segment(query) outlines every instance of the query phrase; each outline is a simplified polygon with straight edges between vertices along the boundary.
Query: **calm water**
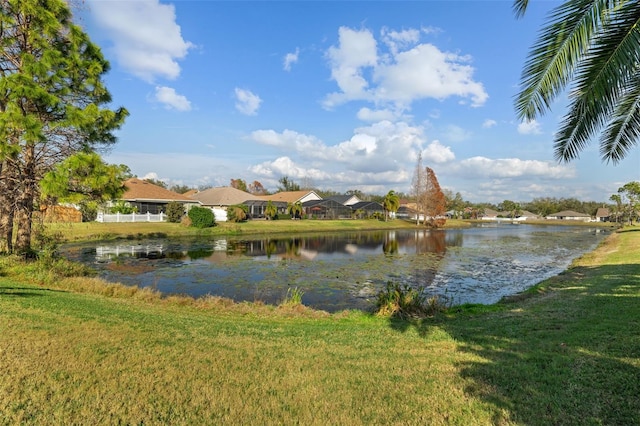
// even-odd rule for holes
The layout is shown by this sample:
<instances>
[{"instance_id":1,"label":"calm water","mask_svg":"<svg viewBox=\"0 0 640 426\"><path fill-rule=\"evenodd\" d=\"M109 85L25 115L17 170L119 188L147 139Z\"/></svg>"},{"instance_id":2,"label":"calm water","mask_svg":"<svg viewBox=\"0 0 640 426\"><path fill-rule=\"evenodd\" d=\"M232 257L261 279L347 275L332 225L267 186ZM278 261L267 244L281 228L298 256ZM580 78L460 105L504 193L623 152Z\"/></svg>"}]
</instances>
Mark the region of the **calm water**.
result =
<instances>
[{"instance_id":1,"label":"calm water","mask_svg":"<svg viewBox=\"0 0 640 426\"><path fill-rule=\"evenodd\" d=\"M239 301L260 301L277 304L284 298L289 288L296 287L304 291L303 304L332 312L344 309L371 310L377 293L391 280L422 288L430 294L443 296L453 304L470 303L494 303L504 296L519 292L565 269L573 259L593 249L606 233L600 230L583 227L487 224L482 226L456 230L410 230L329 233L254 239L228 238L188 239L153 239L111 243L67 245L61 249L65 256L92 266L107 280L156 289L164 293L188 294L196 297L209 294L227 297Z\"/></svg>"}]
</instances>

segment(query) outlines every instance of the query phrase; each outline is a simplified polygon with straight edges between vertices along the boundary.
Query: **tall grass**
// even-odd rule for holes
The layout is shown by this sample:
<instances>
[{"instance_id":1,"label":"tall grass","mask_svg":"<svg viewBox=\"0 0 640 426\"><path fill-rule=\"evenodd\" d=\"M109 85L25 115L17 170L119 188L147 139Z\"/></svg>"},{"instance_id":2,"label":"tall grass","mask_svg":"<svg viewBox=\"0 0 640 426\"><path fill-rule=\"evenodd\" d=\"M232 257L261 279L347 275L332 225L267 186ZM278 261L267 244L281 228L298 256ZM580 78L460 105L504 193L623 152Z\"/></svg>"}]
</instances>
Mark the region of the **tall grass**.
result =
<instances>
[{"instance_id":1,"label":"tall grass","mask_svg":"<svg viewBox=\"0 0 640 426\"><path fill-rule=\"evenodd\" d=\"M287 289L287 293L284 299L281 303L283 305L287 305L291 306L302 305L302 296L304 295L304 291L298 287L290 287Z\"/></svg>"},{"instance_id":2,"label":"tall grass","mask_svg":"<svg viewBox=\"0 0 640 426\"><path fill-rule=\"evenodd\" d=\"M416 289L406 284L402 284L395 282L388 282L383 290L378 293L376 300L376 314L379 316L403 319L403 320L424 318L432 316L440 312L445 311L446 307L440 300L438 296L429 296L424 289Z\"/></svg>"}]
</instances>

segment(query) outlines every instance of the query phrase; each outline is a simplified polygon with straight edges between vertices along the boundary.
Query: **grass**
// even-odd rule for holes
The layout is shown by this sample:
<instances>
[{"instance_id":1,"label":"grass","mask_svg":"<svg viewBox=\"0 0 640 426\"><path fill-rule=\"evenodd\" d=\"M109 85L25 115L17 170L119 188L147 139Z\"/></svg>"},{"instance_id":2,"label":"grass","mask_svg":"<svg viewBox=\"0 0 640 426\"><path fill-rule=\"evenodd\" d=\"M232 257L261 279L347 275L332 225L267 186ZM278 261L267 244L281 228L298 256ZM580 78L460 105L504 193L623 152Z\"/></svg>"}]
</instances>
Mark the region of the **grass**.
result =
<instances>
[{"instance_id":1,"label":"grass","mask_svg":"<svg viewBox=\"0 0 640 426\"><path fill-rule=\"evenodd\" d=\"M577 260L568 271L542 283L515 299L490 306L460 306L426 319L402 319L347 312L330 315L306 309L234 303L216 298L199 300L177 297L163 298L151 291L105 284L95 278L59 277L47 265L21 264L5 257L0 263L0 424L318 424L601 425L640 424L640 233L635 227L612 234L597 250Z\"/></svg>"}]
</instances>

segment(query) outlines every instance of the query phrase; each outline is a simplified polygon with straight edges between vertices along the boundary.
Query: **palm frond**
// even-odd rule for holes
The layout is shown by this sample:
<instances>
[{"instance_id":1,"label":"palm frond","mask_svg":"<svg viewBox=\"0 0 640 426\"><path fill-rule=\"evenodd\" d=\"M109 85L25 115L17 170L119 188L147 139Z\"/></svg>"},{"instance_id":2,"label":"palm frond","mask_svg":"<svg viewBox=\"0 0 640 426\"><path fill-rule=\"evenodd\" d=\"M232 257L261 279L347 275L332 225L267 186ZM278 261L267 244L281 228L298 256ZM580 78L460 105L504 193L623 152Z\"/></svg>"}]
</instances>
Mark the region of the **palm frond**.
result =
<instances>
[{"instance_id":1,"label":"palm frond","mask_svg":"<svg viewBox=\"0 0 640 426\"><path fill-rule=\"evenodd\" d=\"M600 153L603 161L616 164L625 157L631 148L635 146L640 138L640 72L629 84L625 93L616 107L611 121L602 136L600 146Z\"/></svg>"},{"instance_id":2,"label":"palm frond","mask_svg":"<svg viewBox=\"0 0 640 426\"><path fill-rule=\"evenodd\" d=\"M592 45L579 67L573 91L570 96L572 100L569 113L565 116L560 130L555 137L555 155L557 160L568 161L577 158L578 152L585 148L596 132L609 121L609 117L624 92L629 81L635 71L635 64L640 63L640 35L637 29L640 7L637 2L627 4L620 8L613 9L603 18L601 31L594 36Z\"/></svg>"},{"instance_id":3,"label":"palm frond","mask_svg":"<svg viewBox=\"0 0 640 426\"><path fill-rule=\"evenodd\" d=\"M552 11L550 18L551 22L542 30L538 40L533 47L524 68L522 76L522 91L516 96L515 105L518 118L532 120L538 114L544 113L549 108L552 101L567 85L573 76L575 68L590 47L592 38L597 32L603 17L613 2L609 0L569 0Z\"/></svg>"},{"instance_id":4,"label":"palm frond","mask_svg":"<svg viewBox=\"0 0 640 426\"><path fill-rule=\"evenodd\" d=\"M528 6L529 0L515 0L513 6L512 5L515 14L517 18L521 18L525 13Z\"/></svg>"},{"instance_id":5,"label":"palm frond","mask_svg":"<svg viewBox=\"0 0 640 426\"><path fill-rule=\"evenodd\" d=\"M554 143L554 156L557 161L562 162L568 162L579 157L579 153L588 145L590 137L599 126L599 122L597 124L587 120L587 117L593 117L589 107L580 102L576 102L563 119L560 130L556 133Z\"/></svg>"}]
</instances>

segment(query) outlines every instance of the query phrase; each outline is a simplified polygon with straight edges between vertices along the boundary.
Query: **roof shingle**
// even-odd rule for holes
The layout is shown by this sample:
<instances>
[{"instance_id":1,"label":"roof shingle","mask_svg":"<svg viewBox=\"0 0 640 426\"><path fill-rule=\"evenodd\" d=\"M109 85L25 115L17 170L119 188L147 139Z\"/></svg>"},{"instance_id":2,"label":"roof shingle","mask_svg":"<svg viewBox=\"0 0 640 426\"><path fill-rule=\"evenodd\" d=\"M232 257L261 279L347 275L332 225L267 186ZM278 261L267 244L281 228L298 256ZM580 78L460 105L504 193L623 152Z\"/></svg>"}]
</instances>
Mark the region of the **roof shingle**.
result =
<instances>
[{"instance_id":1,"label":"roof shingle","mask_svg":"<svg viewBox=\"0 0 640 426\"><path fill-rule=\"evenodd\" d=\"M125 181L125 192L121 198L128 201L144 200L163 201L171 201L194 202L194 200L188 197L166 189L143 180L136 178L132 178Z\"/></svg>"},{"instance_id":2,"label":"roof shingle","mask_svg":"<svg viewBox=\"0 0 640 426\"><path fill-rule=\"evenodd\" d=\"M217 187L215 188L210 188L200 192L191 195L192 199L200 201L203 205L210 206L228 206L240 204L248 200L259 200L262 198L232 187Z\"/></svg>"}]
</instances>

